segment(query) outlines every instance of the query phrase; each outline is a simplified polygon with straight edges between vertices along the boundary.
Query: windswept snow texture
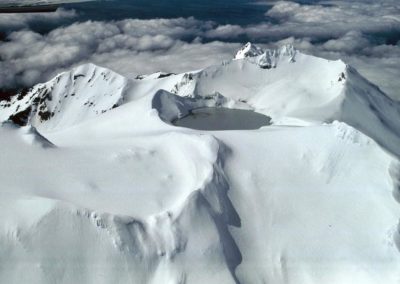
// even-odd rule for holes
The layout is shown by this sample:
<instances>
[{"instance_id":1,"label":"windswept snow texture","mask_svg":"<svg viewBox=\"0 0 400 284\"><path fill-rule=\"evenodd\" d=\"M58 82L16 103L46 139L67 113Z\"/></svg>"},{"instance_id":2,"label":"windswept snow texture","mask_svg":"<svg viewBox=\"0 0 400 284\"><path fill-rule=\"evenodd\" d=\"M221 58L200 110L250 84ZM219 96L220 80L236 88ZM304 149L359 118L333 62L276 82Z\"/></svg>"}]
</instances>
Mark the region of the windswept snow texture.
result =
<instances>
[{"instance_id":1,"label":"windswept snow texture","mask_svg":"<svg viewBox=\"0 0 400 284\"><path fill-rule=\"evenodd\" d=\"M400 162L400 106L363 78L352 68L339 61L329 61L299 53L290 46L267 52L249 43L230 61L201 70L179 74L160 73L129 79L103 68L89 64L59 75L52 80L0 103L0 162L0 283L331 283L400 283ZM219 107L254 111L271 117L272 125L255 130L201 131L173 126L172 121L185 116L196 108Z\"/></svg>"}]
</instances>

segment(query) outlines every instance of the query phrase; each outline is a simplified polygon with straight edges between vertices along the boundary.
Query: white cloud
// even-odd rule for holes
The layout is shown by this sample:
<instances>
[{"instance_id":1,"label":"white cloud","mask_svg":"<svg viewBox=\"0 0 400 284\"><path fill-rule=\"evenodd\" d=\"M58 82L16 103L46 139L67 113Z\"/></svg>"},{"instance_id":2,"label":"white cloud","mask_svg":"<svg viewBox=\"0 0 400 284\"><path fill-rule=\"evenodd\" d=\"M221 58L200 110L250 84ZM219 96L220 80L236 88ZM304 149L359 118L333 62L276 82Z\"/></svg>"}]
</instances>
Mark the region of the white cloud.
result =
<instances>
[{"instance_id":1,"label":"white cloud","mask_svg":"<svg viewBox=\"0 0 400 284\"><path fill-rule=\"evenodd\" d=\"M299 37L307 36L310 37L341 37L349 31L359 31L365 33L375 33L384 32L392 30L400 30L400 23L399 19L400 11L400 7L397 0L371 1L356 1L325 1L324 5L302 5L298 3L287 1L282 1L275 4L266 14L268 16L279 22L278 29L283 37L284 34Z\"/></svg>"},{"instance_id":2,"label":"white cloud","mask_svg":"<svg viewBox=\"0 0 400 284\"><path fill-rule=\"evenodd\" d=\"M324 49L328 50L341 52L352 53L359 51L370 45L370 43L361 32L357 31L350 31L343 36L337 39L331 39L325 42L322 46Z\"/></svg>"},{"instance_id":3,"label":"white cloud","mask_svg":"<svg viewBox=\"0 0 400 284\"><path fill-rule=\"evenodd\" d=\"M11 33L8 38L8 42L0 44L0 57L4 60L0 61L0 86L11 87L15 85L31 85L38 82L45 81L60 71L82 63L91 62L113 69L123 74L138 74L155 72L159 70L173 72L187 71L204 67L215 64L232 57L235 49L239 48L239 44L233 44L217 42L202 43L197 37L194 41L186 42L182 40L197 34L201 34L213 26L208 22L198 21L192 18L164 20L127 20L115 22L90 22L78 23L53 30L49 34L43 35L26 30Z\"/></svg>"},{"instance_id":4,"label":"white cloud","mask_svg":"<svg viewBox=\"0 0 400 284\"><path fill-rule=\"evenodd\" d=\"M159 71L172 72L184 72L204 68L215 64L219 64L223 61L232 58L236 50L240 48L240 44L219 42L199 43L194 42L188 43L180 41L176 41L174 45L170 48L165 50L136 52L124 50L117 50L107 53L96 54L91 58L92 62L105 66L118 71L123 74L133 76L139 74L147 74Z\"/></svg>"},{"instance_id":5,"label":"white cloud","mask_svg":"<svg viewBox=\"0 0 400 284\"><path fill-rule=\"evenodd\" d=\"M210 38L228 39L235 38L242 36L246 34L246 29L238 25L223 25L215 28L216 29L211 29L207 31L204 35L205 37Z\"/></svg>"},{"instance_id":6,"label":"white cloud","mask_svg":"<svg viewBox=\"0 0 400 284\"><path fill-rule=\"evenodd\" d=\"M12 31L18 29L28 28L32 24L39 22L44 22L48 24L54 24L64 20L69 20L79 17L75 10L66 10L61 8L52 13L32 13L10 14L0 14L0 31Z\"/></svg>"},{"instance_id":7,"label":"white cloud","mask_svg":"<svg viewBox=\"0 0 400 284\"><path fill-rule=\"evenodd\" d=\"M107 22L82 22L57 28L44 36L25 29L9 34L7 42L0 43L0 86L28 85L47 80L56 73L85 62L93 62L115 70L124 74L139 74L159 71L178 72L201 68L211 64L215 64L231 57L242 41L249 40L272 47L284 43L291 43L304 52L332 59L341 58L355 67L390 95L399 97L400 84L397 79L400 75L400 44L396 42L400 34L400 7L395 0L356 0L352 1L325 1L315 5L304 5L289 1L262 1L273 7L267 12L265 21L242 26L233 24L219 25L213 22L188 18L143 20L135 19ZM60 10L48 20L55 22L78 16L75 12ZM33 15L28 15L7 24L28 28L35 20ZM8 18L0 14L0 30ZM44 16L39 15L37 20Z\"/></svg>"}]
</instances>

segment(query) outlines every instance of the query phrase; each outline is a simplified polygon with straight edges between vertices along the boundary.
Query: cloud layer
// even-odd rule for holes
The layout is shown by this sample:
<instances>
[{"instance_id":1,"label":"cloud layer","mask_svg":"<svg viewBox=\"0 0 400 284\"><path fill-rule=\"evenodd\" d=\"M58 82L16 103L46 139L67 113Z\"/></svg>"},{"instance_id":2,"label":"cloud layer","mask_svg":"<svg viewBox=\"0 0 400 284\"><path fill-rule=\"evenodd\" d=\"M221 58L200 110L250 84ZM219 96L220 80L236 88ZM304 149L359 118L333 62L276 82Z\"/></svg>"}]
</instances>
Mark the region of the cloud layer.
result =
<instances>
[{"instance_id":1,"label":"cloud layer","mask_svg":"<svg viewBox=\"0 0 400 284\"><path fill-rule=\"evenodd\" d=\"M11 33L8 37L8 41L0 45L0 86L10 87L17 85L29 86L38 82L46 80L60 71L85 62L93 62L113 69L124 74L136 74L149 73L161 70L178 72L199 68L218 63L227 58L231 58L234 51L240 45L217 42L202 43L192 36L201 34L212 28L212 23L199 21L193 18L181 19L133 20L127 20L115 22L91 22L77 23L64 28L58 28L45 35L38 34L29 30L23 30Z\"/></svg>"},{"instance_id":2,"label":"cloud layer","mask_svg":"<svg viewBox=\"0 0 400 284\"><path fill-rule=\"evenodd\" d=\"M8 32L22 29L26 29L33 25L37 25L39 23L44 23L47 25L52 25L61 24L67 20L72 20L78 18L78 15L75 10L67 10L60 8L56 12L52 13L42 13L34 14L36 13L16 14L0 14L0 32Z\"/></svg>"},{"instance_id":3,"label":"cloud layer","mask_svg":"<svg viewBox=\"0 0 400 284\"><path fill-rule=\"evenodd\" d=\"M306 5L288 1L274 1L272 7L259 5L260 9L267 9L264 21L240 26L231 24L219 25L211 21L198 20L194 18L162 19L143 20L131 19L120 21L77 22L71 25L58 27L46 34L35 33L29 28L35 21L43 20L63 23L80 15L74 11L60 10L45 19L35 18L31 15L24 15L18 20L12 21L0 15L0 29L12 31L8 33L6 42L0 42L0 87L28 86L46 80L61 71L82 63L91 62L108 67L126 75L149 73L159 71L178 72L201 68L231 58L236 49L246 40L272 47L284 43L291 43L305 52L332 59L341 58L353 65L390 95L400 97L398 78L400 74L400 8L396 0L371 1L367 0L353 1L324 1L317 5Z\"/></svg>"}]
</instances>

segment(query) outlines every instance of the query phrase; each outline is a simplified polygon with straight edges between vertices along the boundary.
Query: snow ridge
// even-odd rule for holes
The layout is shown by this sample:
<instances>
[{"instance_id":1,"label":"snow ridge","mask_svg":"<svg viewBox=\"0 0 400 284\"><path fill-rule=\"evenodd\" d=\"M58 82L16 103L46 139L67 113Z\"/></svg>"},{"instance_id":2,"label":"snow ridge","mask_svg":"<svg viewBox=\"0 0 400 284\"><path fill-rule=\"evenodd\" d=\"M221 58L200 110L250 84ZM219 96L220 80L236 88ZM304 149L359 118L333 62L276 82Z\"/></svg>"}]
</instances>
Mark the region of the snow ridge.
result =
<instances>
[{"instance_id":1,"label":"snow ridge","mask_svg":"<svg viewBox=\"0 0 400 284\"><path fill-rule=\"evenodd\" d=\"M250 57L254 57L262 55L264 52L261 48L249 42L240 49L236 54L234 58L237 59L242 59Z\"/></svg>"},{"instance_id":2,"label":"snow ridge","mask_svg":"<svg viewBox=\"0 0 400 284\"><path fill-rule=\"evenodd\" d=\"M61 127L67 127L94 117L106 112L116 107L122 103L125 90L127 86L127 79L107 69L96 66L92 64L88 64L77 67L69 72L62 73L47 83L37 85L27 92L21 93L7 101L0 102L0 109L2 109L0 116L1 120L10 119L18 124L23 125L30 124L40 128L44 126L49 130Z\"/></svg>"},{"instance_id":3,"label":"snow ridge","mask_svg":"<svg viewBox=\"0 0 400 284\"><path fill-rule=\"evenodd\" d=\"M239 60L246 59L257 64L264 69L276 68L278 62L281 57L289 57L289 62L294 62L295 60L296 51L293 45L285 45L278 49L274 50L265 50L251 43L248 43L240 49L237 53L234 59Z\"/></svg>"},{"instance_id":4,"label":"snow ridge","mask_svg":"<svg viewBox=\"0 0 400 284\"><path fill-rule=\"evenodd\" d=\"M341 104L341 112L336 119L344 121L360 130L375 140L386 149L394 154L400 158L400 149L398 146L400 142L400 125L396 122L400 115L400 104L394 101L383 93L378 87L372 84L365 79L352 67L347 67L345 74L347 78L343 92L344 99Z\"/></svg>"}]
</instances>

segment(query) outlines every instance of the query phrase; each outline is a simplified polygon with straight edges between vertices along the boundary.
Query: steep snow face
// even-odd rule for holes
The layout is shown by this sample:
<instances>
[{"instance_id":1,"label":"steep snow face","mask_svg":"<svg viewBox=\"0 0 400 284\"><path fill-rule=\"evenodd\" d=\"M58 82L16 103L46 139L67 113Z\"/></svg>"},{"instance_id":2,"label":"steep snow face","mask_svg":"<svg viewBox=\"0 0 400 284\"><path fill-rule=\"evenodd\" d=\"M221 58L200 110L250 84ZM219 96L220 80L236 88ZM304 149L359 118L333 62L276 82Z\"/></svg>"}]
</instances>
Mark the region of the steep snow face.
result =
<instances>
[{"instance_id":1,"label":"steep snow face","mask_svg":"<svg viewBox=\"0 0 400 284\"><path fill-rule=\"evenodd\" d=\"M397 283L400 278L400 238L398 225L400 216L399 106L343 62L320 59L299 53L289 46L271 52L253 47L261 52L198 71L175 75L158 73L129 80L108 70L92 65L81 66L6 102L1 102L0 121L10 120L27 126L21 128L4 122L0 128L0 282L9 283L267 283ZM256 110L272 117L273 125L250 131L201 131L176 127L169 123L197 108L218 106ZM47 109L53 114L44 119L43 114Z\"/></svg>"},{"instance_id":2,"label":"steep snow face","mask_svg":"<svg viewBox=\"0 0 400 284\"><path fill-rule=\"evenodd\" d=\"M7 102L0 102L1 115L0 120L12 119L11 120L23 125L28 123L40 129L53 130L51 129L67 127L97 116L116 107L122 103L124 92L127 86L127 80L123 77L109 70L91 64L87 64L76 68L69 72L62 73L47 83L38 85L27 92L19 94Z\"/></svg>"},{"instance_id":3,"label":"steep snow face","mask_svg":"<svg viewBox=\"0 0 400 284\"><path fill-rule=\"evenodd\" d=\"M354 69L349 67L346 74L348 78L343 92L344 98L341 105L341 111L337 118L359 129L374 139L385 148L393 153L400 158L400 126L398 122L400 115L400 103L394 101L387 96L380 90L365 79Z\"/></svg>"},{"instance_id":4,"label":"steep snow face","mask_svg":"<svg viewBox=\"0 0 400 284\"><path fill-rule=\"evenodd\" d=\"M255 57L263 54L264 52L262 49L255 45L249 42L239 50L235 56L235 59L243 59L249 57Z\"/></svg>"}]
</instances>

